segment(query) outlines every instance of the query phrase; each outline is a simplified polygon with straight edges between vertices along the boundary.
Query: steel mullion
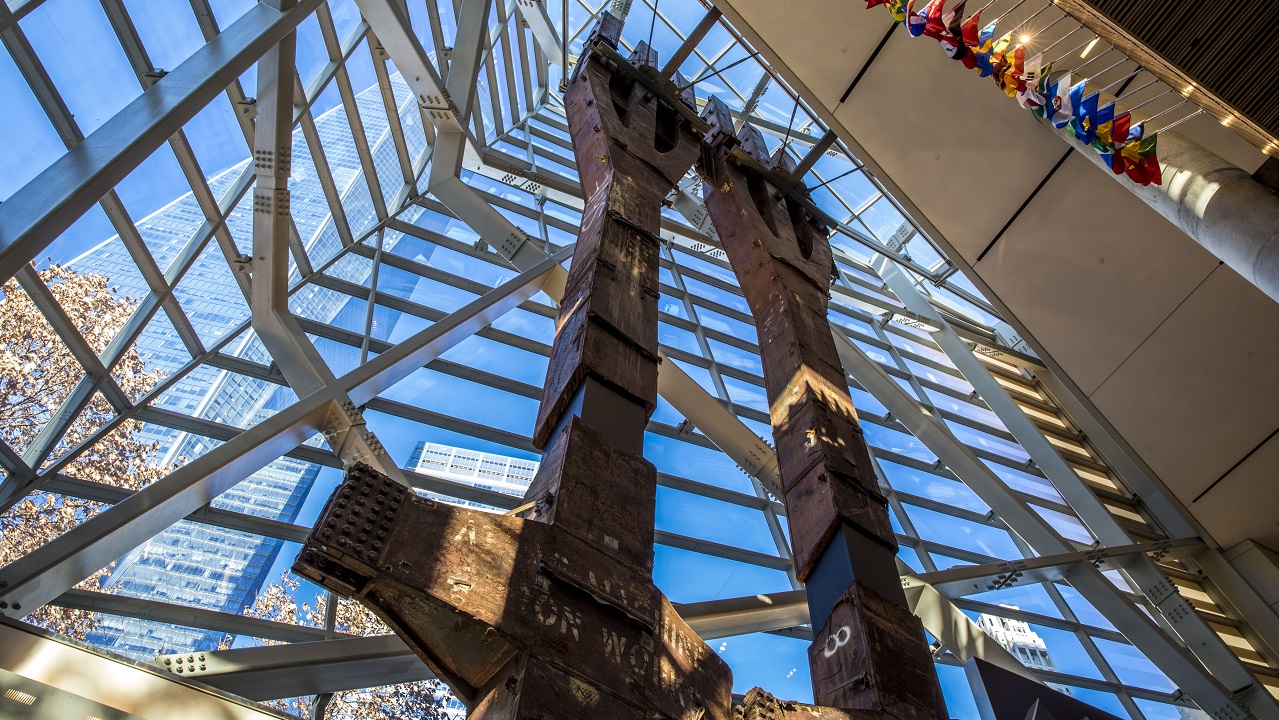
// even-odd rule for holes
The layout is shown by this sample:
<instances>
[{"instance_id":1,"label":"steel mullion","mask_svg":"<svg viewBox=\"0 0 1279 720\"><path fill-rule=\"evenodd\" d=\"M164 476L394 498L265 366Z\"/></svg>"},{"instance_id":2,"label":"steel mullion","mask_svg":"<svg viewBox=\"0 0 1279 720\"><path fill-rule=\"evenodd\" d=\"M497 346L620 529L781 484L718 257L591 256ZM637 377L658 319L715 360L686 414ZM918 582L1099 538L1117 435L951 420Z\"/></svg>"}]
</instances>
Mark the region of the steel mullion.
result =
<instances>
[{"instance_id":1,"label":"steel mullion","mask_svg":"<svg viewBox=\"0 0 1279 720\"><path fill-rule=\"evenodd\" d=\"M387 209L367 136L365 132L347 70L344 63L334 73L342 103L352 132L353 142L360 160L363 176L371 197L376 217L380 221L388 217ZM341 51L333 21L326 5L322 5L316 14L325 43L331 58L337 56ZM371 31L365 35L363 42L368 42Z\"/></svg>"},{"instance_id":2,"label":"steel mullion","mask_svg":"<svg viewBox=\"0 0 1279 720\"><path fill-rule=\"evenodd\" d=\"M515 16L514 5L508 6L500 2L496 4L500 28L496 36L490 35L491 56L496 54L496 48L501 47L505 81L508 102L512 116L510 124L513 128L517 123L516 118L520 116L518 94L516 88L512 55L515 50L514 44L510 39L515 32L510 29L511 20Z\"/></svg>"},{"instance_id":3,"label":"steel mullion","mask_svg":"<svg viewBox=\"0 0 1279 720\"><path fill-rule=\"evenodd\" d=\"M18 22L43 4L45 0L14 0L12 6L0 1L0 5L6 5L0 12L0 33L12 27L16 26Z\"/></svg>"},{"instance_id":4,"label":"steel mullion","mask_svg":"<svg viewBox=\"0 0 1279 720\"><path fill-rule=\"evenodd\" d=\"M379 42L375 48L376 37L371 31L366 37L371 61L387 115L389 130L395 149L403 179L406 185L415 186L416 182L399 113L398 101L395 96L386 65L388 55Z\"/></svg>"},{"instance_id":5,"label":"steel mullion","mask_svg":"<svg viewBox=\"0 0 1279 720\"><path fill-rule=\"evenodd\" d=\"M555 93L549 92L549 71L550 61L549 56L542 49L534 36L532 43L533 65L537 79L537 89L531 106L544 106L549 99L557 102L562 100ZM567 49L562 54L565 68L567 65ZM526 81L529 75L525 73Z\"/></svg>"},{"instance_id":6,"label":"steel mullion","mask_svg":"<svg viewBox=\"0 0 1279 720\"><path fill-rule=\"evenodd\" d=\"M513 38L513 43L508 43L508 55L513 51L519 59L521 83L517 83L523 90L526 117L531 115L536 111L533 93L533 81L530 71L530 66L528 54L531 50L531 44L527 42L523 27L522 16L517 6L511 14L517 19L507 31L507 37Z\"/></svg>"},{"instance_id":7,"label":"steel mullion","mask_svg":"<svg viewBox=\"0 0 1279 720\"><path fill-rule=\"evenodd\" d=\"M31 264L22 267L15 276L34 304L38 308L53 330L57 333L72 356L91 378L101 378L103 395L118 412L133 406L131 402L113 378L96 353L89 345Z\"/></svg>"},{"instance_id":8,"label":"steel mullion","mask_svg":"<svg viewBox=\"0 0 1279 720\"><path fill-rule=\"evenodd\" d=\"M503 134L507 126L505 114L501 106L499 85L495 63L493 62L494 48L491 34L487 30L480 34L479 42L481 50L481 61L486 75L494 128L496 137ZM488 132L481 132L476 136L477 144L483 145ZM478 117L482 128L482 114L477 104L474 117ZM498 0L490 4L494 6L502 7L502 2ZM487 17L484 26L487 28Z\"/></svg>"},{"instance_id":9,"label":"steel mullion","mask_svg":"<svg viewBox=\"0 0 1279 720\"><path fill-rule=\"evenodd\" d=\"M437 0L426 0L425 2L430 30L430 34L435 51L436 64L437 70L441 77L446 77L448 70L448 61L446 56L447 46L443 33L441 20ZM453 15L456 19L456 9ZM429 125L429 121L424 121Z\"/></svg>"},{"instance_id":10,"label":"steel mullion","mask_svg":"<svg viewBox=\"0 0 1279 720\"><path fill-rule=\"evenodd\" d=\"M340 193L336 185L311 112L308 108L301 114L300 123L304 138L328 205L332 222L343 246L348 247L355 243L342 203Z\"/></svg>"},{"instance_id":11,"label":"steel mullion","mask_svg":"<svg viewBox=\"0 0 1279 720\"><path fill-rule=\"evenodd\" d=\"M372 338L373 319L378 293L378 286L383 249L385 238L385 229L380 229L377 234L377 245L372 263L368 296L367 298L362 341L360 347L360 364L367 362L369 351L369 345Z\"/></svg>"},{"instance_id":12,"label":"steel mullion","mask_svg":"<svg viewBox=\"0 0 1279 720\"><path fill-rule=\"evenodd\" d=\"M328 42L326 42L326 51L330 57L329 61L305 87L303 94L305 99L304 103L300 105L295 101L295 112L298 118L305 112L309 111L339 70L350 57L371 31L366 21L361 21L345 42L338 45L336 55ZM321 6L322 10L328 6ZM317 16L321 13L317 10Z\"/></svg>"},{"instance_id":13,"label":"steel mullion","mask_svg":"<svg viewBox=\"0 0 1279 720\"><path fill-rule=\"evenodd\" d=\"M668 246L663 248L670 262L672 277L676 283L680 299L696 328L694 333L705 357L710 360L709 371L721 401L728 402L730 409L735 406L721 376L712 351L709 345L689 294L683 283L673 251ZM765 522L773 539L778 555L791 563L787 570L788 579L794 589L803 588L795 573L792 555L776 511L770 503L763 508ZM767 503L769 495L767 491L756 477L750 477L755 496Z\"/></svg>"}]
</instances>

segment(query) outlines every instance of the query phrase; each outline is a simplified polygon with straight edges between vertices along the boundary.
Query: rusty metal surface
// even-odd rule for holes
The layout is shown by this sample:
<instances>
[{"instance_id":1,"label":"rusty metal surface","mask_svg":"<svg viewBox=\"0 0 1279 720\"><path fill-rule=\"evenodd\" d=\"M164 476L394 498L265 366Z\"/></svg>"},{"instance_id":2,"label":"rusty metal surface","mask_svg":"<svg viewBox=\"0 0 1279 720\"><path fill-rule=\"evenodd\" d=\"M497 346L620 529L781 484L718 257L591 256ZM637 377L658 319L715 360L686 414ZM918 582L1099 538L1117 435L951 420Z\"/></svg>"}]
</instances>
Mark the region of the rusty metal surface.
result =
<instances>
[{"instance_id":1,"label":"rusty metal surface","mask_svg":"<svg viewBox=\"0 0 1279 720\"><path fill-rule=\"evenodd\" d=\"M852 711L857 715L873 712L901 720L922 720L948 717L920 621L905 608L889 601L860 583L854 583L834 608L809 649L809 658L814 687L814 698L817 703Z\"/></svg>"},{"instance_id":2,"label":"rusty metal surface","mask_svg":"<svg viewBox=\"0 0 1279 720\"><path fill-rule=\"evenodd\" d=\"M703 113L710 130L699 161L705 204L755 320L797 576L815 583L809 597L811 617L822 624L808 652L817 707L781 701L753 690L741 712L746 720L773 718L894 718L898 720L936 720L947 716L921 624L907 610L894 565L896 540L857 418L826 315L834 264L825 228L793 197L803 186L778 187L774 178L791 176L796 164L783 147L769 158L761 134L748 124L735 134L727 107L712 97ZM837 535L850 532L870 540L859 544L855 557L834 544ZM734 147L772 172L768 176L730 151ZM873 577L875 586L856 580Z\"/></svg>"},{"instance_id":3,"label":"rusty metal surface","mask_svg":"<svg viewBox=\"0 0 1279 720\"><path fill-rule=\"evenodd\" d=\"M740 720L854 720L854 716L842 710L785 700L780 700L757 686L746 694L742 705L735 708L735 717Z\"/></svg>"},{"instance_id":4,"label":"rusty metal surface","mask_svg":"<svg viewBox=\"0 0 1279 720\"><path fill-rule=\"evenodd\" d=\"M378 614L468 706L471 718L561 720L612 718L643 720L728 720L731 716L731 672L687 625L651 581L657 470L639 454L646 421L656 402L659 220L662 201L695 160L700 145L680 113L664 105L627 74L587 50L568 85L565 104L587 204L563 301L533 441L545 454L519 515L497 515L425 500L363 465L354 468L324 509L294 567L297 572L342 595L354 597ZM607 14L586 46L601 42L616 47L619 25ZM641 43L632 59L644 71L655 71L657 56Z\"/></svg>"},{"instance_id":5,"label":"rusty metal surface","mask_svg":"<svg viewBox=\"0 0 1279 720\"><path fill-rule=\"evenodd\" d=\"M826 317L833 262L825 228L760 175L732 161L727 149L734 144L763 164L783 172L795 166L782 150L768 158L759 131L747 124L734 136L728 109L712 97L705 110L715 149L702 153L703 197L756 322L767 394L792 534L797 575L804 580L840 523L849 524L895 550L896 542L887 520L887 504L877 484Z\"/></svg>"},{"instance_id":6,"label":"rusty metal surface","mask_svg":"<svg viewBox=\"0 0 1279 720\"><path fill-rule=\"evenodd\" d=\"M680 618L652 582L650 574L615 556L607 539L599 543L547 523L447 505L417 496L362 464L354 468L326 506L293 569L338 594L356 598L378 614L467 704L494 708L472 717L628 717L601 713L605 707L629 707L636 718L652 711L681 720L728 718L732 677L727 667ZM541 678L549 673L581 699L582 713L531 715L524 711L546 697ZM656 470L640 457L607 457L614 483L656 484ZM582 447L597 448L601 443L589 427L575 418L567 435L581 434ZM489 714L509 706L519 709L519 715ZM627 477L623 473L638 469L644 477ZM609 504L601 492L598 505ZM529 677L529 667L543 675Z\"/></svg>"},{"instance_id":7,"label":"rusty metal surface","mask_svg":"<svg viewBox=\"0 0 1279 720\"><path fill-rule=\"evenodd\" d=\"M565 92L565 105L585 202L580 230L564 298L533 441L543 447L587 375L643 406L647 418L656 404L658 263L661 203L697 158L700 139L691 133L681 115L665 105L628 74L616 71L616 64L588 51L577 67ZM656 53L640 42L630 60L641 71L656 72ZM598 40L616 47L615 20L606 18L587 44L590 49Z\"/></svg>"}]
</instances>

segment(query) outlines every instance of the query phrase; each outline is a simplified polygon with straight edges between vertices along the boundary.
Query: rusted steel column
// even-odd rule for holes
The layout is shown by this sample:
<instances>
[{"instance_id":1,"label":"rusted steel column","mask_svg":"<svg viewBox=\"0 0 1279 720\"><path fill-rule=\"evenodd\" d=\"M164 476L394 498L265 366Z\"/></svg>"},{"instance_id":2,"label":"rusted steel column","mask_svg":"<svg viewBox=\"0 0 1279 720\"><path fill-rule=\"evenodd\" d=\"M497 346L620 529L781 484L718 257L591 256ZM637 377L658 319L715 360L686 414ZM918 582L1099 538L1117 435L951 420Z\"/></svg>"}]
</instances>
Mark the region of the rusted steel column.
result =
<instances>
[{"instance_id":1,"label":"rusted steel column","mask_svg":"<svg viewBox=\"0 0 1279 720\"><path fill-rule=\"evenodd\" d=\"M946 718L938 682L920 623L908 610L895 565L896 541L850 396L827 319L830 284L834 266L825 228L775 185L771 177L789 177L796 165L781 149L770 159L760 132L748 124L736 135L726 106L711 97L703 116L712 127L698 168L704 177L704 201L755 319L797 575L806 584L816 641L808 650L817 704L872 715L905 719ZM764 172L730 153L736 147L755 160Z\"/></svg>"},{"instance_id":2,"label":"rusted steel column","mask_svg":"<svg viewBox=\"0 0 1279 720\"><path fill-rule=\"evenodd\" d=\"M324 510L294 568L302 575L370 607L466 702L474 719L597 720L730 720L731 674L724 662L691 631L651 581L656 469L641 456L644 427L656 401L657 345L658 233L661 202L699 154L699 144L678 114L596 56L596 42L616 48L620 23L605 13L566 89L566 107L587 203L563 302L534 440L545 451L542 465L517 514L500 516L428 501L362 465L354 468ZM644 72L656 72L656 56L642 45L631 59Z\"/></svg>"}]
</instances>

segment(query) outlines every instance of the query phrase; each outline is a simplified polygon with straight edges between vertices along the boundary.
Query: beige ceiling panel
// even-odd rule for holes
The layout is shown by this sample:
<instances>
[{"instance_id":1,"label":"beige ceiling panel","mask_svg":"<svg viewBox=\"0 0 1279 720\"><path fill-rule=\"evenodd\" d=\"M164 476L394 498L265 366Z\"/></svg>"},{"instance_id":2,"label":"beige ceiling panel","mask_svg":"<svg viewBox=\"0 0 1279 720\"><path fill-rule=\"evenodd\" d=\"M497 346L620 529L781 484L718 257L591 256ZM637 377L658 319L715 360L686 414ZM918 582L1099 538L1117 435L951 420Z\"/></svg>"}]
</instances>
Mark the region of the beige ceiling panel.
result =
<instances>
[{"instance_id":1,"label":"beige ceiling panel","mask_svg":"<svg viewBox=\"0 0 1279 720\"><path fill-rule=\"evenodd\" d=\"M891 17L883 7L868 11L863 3L832 0L796 3L773 0L732 0L730 10L739 14L767 46L781 51L781 57L816 99L828 107L833 107L892 25Z\"/></svg>"},{"instance_id":2,"label":"beige ceiling panel","mask_svg":"<svg viewBox=\"0 0 1279 720\"><path fill-rule=\"evenodd\" d=\"M976 268L988 285L1085 393L1093 392L1218 265L1217 260L1077 153L1063 164Z\"/></svg>"},{"instance_id":3,"label":"beige ceiling panel","mask_svg":"<svg viewBox=\"0 0 1279 720\"><path fill-rule=\"evenodd\" d=\"M1230 547L1246 539L1251 539L1268 547L1279 547L1279 469L1279 435L1272 438L1196 502L1190 505L1190 509L1202 525L1222 547Z\"/></svg>"},{"instance_id":4,"label":"beige ceiling panel","mask_svg":"<svg viewBox=\"0 0 1279 720\"><path fill-rule=\"evenodd\" d=\"M912 38L899 28L835 116L874 161L956 249L972 263L1067 151L1067 146L1014 101L1000 92L989 79L983 79L944 55L937 42L926 37Z\"/></svg>"},{"instance_id":5,"label":"beige ceiling panel","mask_svg":"<svg viewBox=\"0 0 1279 720\"><path fill-rule=\"evenodd\" d=\"M1279 306L1229 268L1220 265L1090 398L1164 482L1183 502L1189 503L1279 426Z\"/></svg>"}]
</instances>

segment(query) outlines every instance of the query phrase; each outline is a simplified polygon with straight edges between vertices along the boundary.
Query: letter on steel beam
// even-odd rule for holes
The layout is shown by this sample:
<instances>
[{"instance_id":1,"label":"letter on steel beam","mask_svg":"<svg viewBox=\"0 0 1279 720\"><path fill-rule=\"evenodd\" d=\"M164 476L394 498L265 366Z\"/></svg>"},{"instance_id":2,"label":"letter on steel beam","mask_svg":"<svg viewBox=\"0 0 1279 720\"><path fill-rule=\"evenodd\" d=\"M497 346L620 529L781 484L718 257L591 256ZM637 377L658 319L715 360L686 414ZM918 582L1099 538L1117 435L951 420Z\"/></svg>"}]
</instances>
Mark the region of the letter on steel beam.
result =
<instances>
[{"instance_id":1,"label":"letter on steel beam","mask_svg":"<svg viewBox=\"0 0 1279 720\"><path fill-rule=\"evenodd\" d=\"M761 133L748 123L734 134L730 112L723 103L712 97L705 109L710 144L699 163L706 206L756 321L770 413L798 578L806 582L815 640L808 650L815 698L820 705L846 710L881 710L894 718L946 718L940 687L919 621L910 613L895 563L896 540L857 418L827 319L830 283L835 267L825 228L788 192L730 155L735 145L761 165L789 178L795 163L783 147L769 159Z\"/></svg>"}]
</instances>

